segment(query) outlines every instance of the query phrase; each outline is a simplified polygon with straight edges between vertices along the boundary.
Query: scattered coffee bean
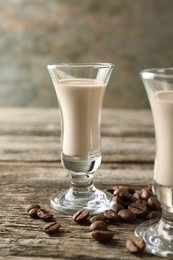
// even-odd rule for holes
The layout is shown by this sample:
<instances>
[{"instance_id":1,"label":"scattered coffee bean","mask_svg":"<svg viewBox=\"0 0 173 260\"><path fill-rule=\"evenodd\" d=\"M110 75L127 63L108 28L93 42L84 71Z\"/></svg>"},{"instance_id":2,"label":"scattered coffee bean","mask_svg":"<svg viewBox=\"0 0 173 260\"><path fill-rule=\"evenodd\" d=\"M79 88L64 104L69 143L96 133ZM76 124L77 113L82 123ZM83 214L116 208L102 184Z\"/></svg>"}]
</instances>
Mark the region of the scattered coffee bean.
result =
<instances>
[{"instance_id":1,"label":"scattered coffee bean","mask_svg":"<svg viewBox=\"0 0 173 260\"><path fill-rule=\"evenodd\" d=\"M119 195L115 195L113 198L114 203L117 204L123 204L123 203Z\"/></svg>"},{"instance_id":2,"label":"scattered coffee bean","mask_svg":"<svg viewBox=\"0 0 173 260\"><path fill-rule=\"evenodd\" d=\"M43 232L44 230L47 234L51 235L56 233L60 228L60 224L58 222L52 221L54 222L51 222L47 224L43 227Z\"/></svg>"},{"instance_id":3,"label":"scattered coffee bean","mask_svg":"<svg viewBox=\"0 0 173 260\"><path fill-rule=\"evenodd\" d=\"M102 221L106 222L107 220L107 219L104 215L100 214L93 216L89 219L90 224L91 223L94 223L96 221Z\"/></svg>"},{"instance_id":4,"label":"scattered coffee bean","mask_svg":"<svg viewBox=\"0 0 173 260\"><path fill-rule=\"evenodd\" d=\"M41 208L39 210L38 208L37 214L40 219L47 221L52 219L53 218L53 214L51 212Z\"/></svg>"},{"instance_id":5,"label":"scattered coffee bean","mask_svg":"<svg viewBox=\"0 0 173 260\"><path fill-rule=\"evenodd\" d=\"M119 194L118 194L121 200L123 205L126 206L128 206L132 201L132 194L129 193L128 190L124 190L124 191L119 192Z\"/></svg>"},{"instance_id":6,"label":"scattered coffee bean","mask_svg":"<svg viewBox=\"0 0 173 260\"><path fill-rule=\"evenodd\" d=\"M141 199L141 193L139 193L135 192L132 197L132 201L135 201Z\"/></svg>"},{"instance_id":7,"label":"scattered coffee bean","mask_svg":"<svg viewBox=\"0 0 173 260\"><path fill-rule=\"evenodd\" d=\"M41 208L39 204L29 204L27 208L27 212L28 212L32 209L35 208L39 208L37 209Z\"/></svg>"},{"instance_id":8,"label":"scattered coffee bean","mask_svg":"<svg viewBox=\"0 0 173 260\"><path fill-rule=\"evenodd\" d=\"M133 195L135 192L135 191L132 187L128 187L128 192Z\"/></svg>"},{"instance_id":9,"label":"scattered coffee bean","mask_svg":"<svg viewBox=\"0 0 173 260\"><path fill-rule=\"evenodd\" d=\"M111 231L106 230L108 231L106 231L102 230L96 230L91 233L93 238L100 243L102 243L112 240L112 239L114 235L115 234Z\"/></svg>"},{"instance_id":10,"label":"scattered coffee bean","mask_svg":"<svg viewBox=\"0 0 173 260\"><path fill-rule=\"evenodd\" d=\"M161 212L157 211L152 211L147 215L146 219L150 220L153 219L157 218L161 218Z\"/></svg>"},{"instance_id":11,"label":"scattered coffee bean","mask_svg":"<svg viewBox=\"0 0 173 260\"><path fill-rule=\"evenodd\" d=\"M142 237L137 237L136 236L132 237L133 238L127 240L126 242L126 246L128 250L132 253L137 254L143 252L145 248L145 242Z\"/></svg>"},{"instance_id":12,"label":"scattered coffee bean","mask_svg":"<svg viewBox=\"0 0 173 260\"><path fill-rule=\"evenodd\" d=\"M121 192L128 191L128 187L121 185L117 185L119 186L114 186L112 187L114 191L113 194L115 196L119 194Z\"/></svg>"},{"instance_id":13,"label":"scattered coffee bean","mask_svg":"<svg viewBox=\"0 0 173 260\"><path fill-rule=\"evenodd\" d=\"M118 215L114 210L110 209L108 210L107 210L103 213L105 217L106 217L108 222L112 223L115 222L120 221L120 219Z\"/></svg>"},{"instance_id":14,"label":"scattered coffee bean","mask_svg":"<svg viewBox=\"0 0 173 260\"><path fill-rule=\"evenodd\" d=\"M112 194L113 194L114 190L113 188L108 188L110 189L106 189L106 191Z\"/></svg>"},{"instance_id":15,"label":"scattered coffee bean","mask_svg":"<svg viewBox=\"0 0 173 260\"><path fill-rule=\"evenodd\" d=\"M116 212L117 214L122 208L123 210L123 208L122 204L117 204L119 203L116 204L115 202L112 206L112 210Z\"/></svg>"},{"instance_id":16,"label":"scattered coffee bean","mask_svg":"<svg viewBox=\"0 0 173 260\"><path fill-rule=\"evenodd\" d=\"M121 192L127 191L128 193L133 194L135 193L135 190L131 187L126 186L122 185L117 185L119 186L114 186L111 188L115 191L113 192L114 196L120 193Z\"/></svg>"},{"instance_id":17,"label":"scattered coffee bean","mask_svg":"<svg viewBox=\"0 0 173 260\"><path fill-rule=\"evenodd\" d=\"M139 200L132 202L128 207L129 210L134 213L137 217L138 218L142 219L140 218L143 218L144 219L148 213L147 202L144 200Z\"/></svg>"},{"instance_id":18,"label":"scattered coffee bean","mask_svg":"<svg viewBox=\"0 0 173 260\"><path fill-rule=\"evenodd\" d=\"M103 221L96 221L92 223L89 228L90 231L99 230L107 230L107 224Z\"/></svg>"},{"instance_id":19,"label":"scattered coffee bean","mask_svg":"<svg viewBox=\"0 0 173 260\"><path fill-rule=\"evenodd\" d=\"M153 193L151 189L152 188L150 188L146 187L148 188L143 188L141 191L141 198L145 200L148 200L152 195L153 197Z\"/></svg>"},{"instance_id":20,"label":"scattered coffee bean","mask_svg":"<svg viewBox=\"0 0 173 260\"><path fill-rule=\"evenodd\" d=\"M152 196L154 197L150 197L147 202L150 208L155 211L160 211L161 209L160 204L156 197Z\"/></svg>"},{"instance_id":21,"label":"scattered coffee bean","mask_svg":"<svg viewBox=\"0 0 173 260\"><path fill-rule=\"evenodd\" d=\"M82 209L82 210L77 211L73 216L73 220L78 223L82 223L86 221L89 215L89 211L87 210Z\"/></svg>"},{"instance_id":22,"label":"scattered coffee bean","mask_svg":"<svg viewBox=\"0 0 173 260\"><path fill-rule=\"evenodd\" d=\"M30 204L27 208L27 212L30 217L34 218L38 218L37 212L39 208L40 209L41 208L39 204Z\"/></svg>"},{"instance_id":23,"label":"scattered coffee bean","mask_svg":"<svg viewBox=\"0 0 173 260\"><path fill-rule=\"evenodd\" d=\"M121 219L126 222L130 223L136 220L136 215L131 211L127 209L123 209L119 211L118 214Z\"/></svg>"}]
</instances>

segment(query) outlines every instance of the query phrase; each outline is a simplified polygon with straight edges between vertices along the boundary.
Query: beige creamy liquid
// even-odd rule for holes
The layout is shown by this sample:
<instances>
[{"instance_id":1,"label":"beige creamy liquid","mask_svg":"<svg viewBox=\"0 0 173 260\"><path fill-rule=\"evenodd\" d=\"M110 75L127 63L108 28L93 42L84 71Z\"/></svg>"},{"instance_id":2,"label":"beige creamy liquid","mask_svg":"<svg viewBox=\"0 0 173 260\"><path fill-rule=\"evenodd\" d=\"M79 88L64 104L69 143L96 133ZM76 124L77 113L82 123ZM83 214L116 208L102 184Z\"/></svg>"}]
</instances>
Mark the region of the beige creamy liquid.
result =
<instances>
[{"instance_id":1,"label":"beige creamy liquid","mask_svg":"<svg viewBox=\"0 0 173 260\"><path fill-rule=\"evenodd\" d=\"M68 80L61 80L57 85L56 83L55 88L61 111L61 117L63 126L62 133L62 150L65 155L74 156L86 156L94 154L100 151L100 118L102 102L106 86L100 82L96 80L82 79L70 79Z\"/></svg>"},{"instance_id":2,"label":"beige creamy liquid","mask_svg":"<svg viewBox=\"0 0 173 260\"><path fill-rule=\"evenodd\" d=\"M152 109L154 120L156 136L156 158L155 165L154 180L158 183L162 185L169 186L173 186L173 91L157 91L155 94L151 92L148 93L149 95L150 102Z\"/></svg>"}]
</instances>

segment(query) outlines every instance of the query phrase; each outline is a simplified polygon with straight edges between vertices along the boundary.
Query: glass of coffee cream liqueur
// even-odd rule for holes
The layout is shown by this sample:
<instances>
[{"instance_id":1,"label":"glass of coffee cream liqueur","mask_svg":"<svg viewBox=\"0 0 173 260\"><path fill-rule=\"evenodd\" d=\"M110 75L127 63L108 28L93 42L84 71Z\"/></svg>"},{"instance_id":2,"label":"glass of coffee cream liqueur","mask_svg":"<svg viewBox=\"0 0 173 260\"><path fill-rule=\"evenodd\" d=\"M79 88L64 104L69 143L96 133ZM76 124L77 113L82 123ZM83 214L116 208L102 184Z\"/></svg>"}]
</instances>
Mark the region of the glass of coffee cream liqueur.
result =
<instances>
[{"instance_id":1,"label":"glass of coffee cream liqueur","mask_svg":"<svg viewBox=\"0 0 173 260\"><path fill-rule=\"evenodd\" d=\"M156 149L154 167L153 190L161 204L162 210L162 216L160 220L158 219L146 222L140 225L136 230L136 234L143 237L146 243L146 251L158 255L168 257L173 257L173 68L154 68L141 71L140 75L142 79L148 96L153 116L155 132L156 145Z\"/></svg>"},{"instance_id":2,"label":"glass of coffee cream liqueur","mask_svg":"<svg viewBox=\"0 0 173 260\"><path fill-rule=\"evenodd\" d=\"M47 67L55 89L59 105L61 121L61 161L64 167L69 173L71 181L71 185L69 189L63 193L54 195L51 199L51 204L54 209L68 214L72 214L78 210L83 209L87 209L92 214L100 213L112 206L112 194L98 190L93 184L93 175L99 166L101 162L100 134L101 111L104 94L113 69L114 65L110 63L93 63L89 64L68 63L66 64L47 65Z\"/></svg>"}]
</instances>

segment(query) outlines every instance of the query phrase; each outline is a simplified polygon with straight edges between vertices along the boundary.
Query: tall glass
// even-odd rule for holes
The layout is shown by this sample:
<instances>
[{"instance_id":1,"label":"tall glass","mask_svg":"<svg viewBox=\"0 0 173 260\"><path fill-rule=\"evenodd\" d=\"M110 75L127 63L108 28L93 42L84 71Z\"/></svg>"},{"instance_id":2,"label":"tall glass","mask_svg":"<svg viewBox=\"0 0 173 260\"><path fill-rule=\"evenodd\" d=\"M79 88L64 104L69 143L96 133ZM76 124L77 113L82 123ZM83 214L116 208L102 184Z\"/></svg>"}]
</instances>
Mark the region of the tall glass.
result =
<instances>
[{"instance_id":1,"label":"tall glass","mask_svg":"<svg viewBox=\"0 0 173 260\"><path fill-rule=\"evenodd\" d=\"M149 99L154 121L156 144L156 148L153 183L153 189L162 207L162 215L161 220L153 220L140 225L136 230L136 234L143 237L146 242L146 250L156 255L173 257L173 68L164 68L156 69L148 69L141 71L141 76Z\"/></svg>"},{"instance_id":2,"label":"tall glass","mask_svg":"<svg viewBox=\"0 0 173 260\"><path fill-rule=\"evenodd\" d=\"M89 210L91 214L99 213L111 207L112 203L112 196L108 193L96 189L92 182L94 170L95 172L101 163L100 138L100 130L101 110L104 94L113 68L113 64L107 63L79 64L75 63L71 63L67 64L47 65L56 92L60 110L61 120L61 160L63 165L69 173L71 180L71 184L70 189L63 193L54 195L51 199L51 204L53 208L62 212L72 214L80 209L85 209Z\"/></svg>"}]
</instances>

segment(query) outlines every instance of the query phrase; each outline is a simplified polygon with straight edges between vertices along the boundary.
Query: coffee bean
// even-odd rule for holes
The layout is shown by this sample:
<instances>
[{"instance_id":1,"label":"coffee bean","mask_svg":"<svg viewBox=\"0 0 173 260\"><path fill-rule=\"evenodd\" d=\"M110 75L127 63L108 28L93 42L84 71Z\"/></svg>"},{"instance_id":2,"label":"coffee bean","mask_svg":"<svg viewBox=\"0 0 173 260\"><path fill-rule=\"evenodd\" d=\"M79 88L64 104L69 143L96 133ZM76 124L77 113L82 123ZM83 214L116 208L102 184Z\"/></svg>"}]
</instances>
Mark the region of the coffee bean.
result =
<instances>
[{"instance_id":1,"label":"coffee bean","mask_svg":"<svg viewBox=\"0 0 173 260\"><path fill-rule=\"evenodd\" d=\"M114 194L113 192L114 196L120 193L121 192L127 191L128 193L133 194L135 193L135 190L131 187L120 185L116 185L118 186L113 186L112 189L114 190Z\"/></svg>"},{"instance_id":2,"label":"coffee bean","mask_svg":"<svg viewBox=\"0 0 173 260\"><path fill-rule=\"evenodd\" d=\"M160 211L161 209L160 204L156 197L150 197L147 202L150 208L155 211Z\"/></svg>"},{"instance_id":3,"label":"coffee bean","mask_svg":"<svg viewBox=\"0 0 173 260\"><path fill-rule=\"evenodd\" d=\"M161 218L161 212L157 211L152 211L147 215L146 219L150 220L153 219L157 218Z\"/></svg>"},{"instance_id":4,"label":"coffee bean","mask_svg":"<svg viewBox=\"0 0 173 260\"><path fill-rule=\"evenodd\" d=\"M153 185L152 184L148 184L147 187L148 189L149 187L152 191L152 187Z\"/></svg>"},{"instance_id":5,"label":"coffee bean","mask_svg":"<svg viewBox=\"0 0 173 260\"><path fill-rule=\"evenodd\" d=\"M128 187L128 192L133 195L135 192L135 191L132 187Z\"/></svg>"},{"instance_id":6,"label":"coffee bean","mask_svg":"<svg viewBox=\"0 0 173 260\"><path fill-rule=\"evenodd\" d=\"M40 219L47 221L52 219L53 218L53 214L51 212L41 208L39 210L38 208L37 214Z\"/></svg>"},{"instance_id":7,"label":"coffee bean","mask_svg":"<svg viewBox=\"0 0 173 260\"><path fill-rule=\"evenodd\" d=\"M107 219L104 215L100 214L93 216L89 219L90 224L91 223L94 223L96 221L102 221L106 222L107 220Z\"/></svg>"},{"instance_id":8,"label":"coffee bean","mask_svg":"<svg viewBox=\"0 0 173 260\"><path fill-rule=\"evenodd\" d=\"M115 195L113 198L114 203L117 204L123 204L123 203L119 195Z\"/></svg>"},{"instance_id":9,"label":"coffee bean","mask_svg":"<svg viewBox=\"0 0 173 260\"><path fill-rule=\"evenodd\" d=\"M130 223L136 220L136 215L131 211L127 209L123 209L119 211L118 214L121 219L126 222Z\"/></svg>"},{"instance_id":10,"label":"coffee bean","mask_svg":"<svg viewBox=\"0 0 173 260\"><path fill-rule=\"evenodd\" d=\"M141 193L139 193L135 192L132 197L132 201L135 201L141 199Z\"/></svg>"},{"instance_id":11,"label":"coffee bean","mask_svg":"<svg viewBox=\"0 0 173 260\"><path fill-rule=\"evenodd\" d=\"M112 205L112 210L116 212L117 214L122 208L123 210L123 208L122 204L118 204L118 202L116 205L116 203Z\"/></svg>"},{"instance_id":12,"label":"coffee bean","mask_svg":"<svg viewBox=\"0 0 173 260\"><path fill-rule=\"evenodd\" d=\"M110 189L106 189L106 191L112 194L113 194L114 190L113 188L108 188Z\"/></svg>"},{"instance_id":13,"label":"coffee bean","mask_svg":"<svg viewBox=\"0 0 173 260\"><path fill-rule=\"evenodd\" d=\"M56 233L60 228L60 224L58 222L52 221L54 222L51 222L47 224L43 227L43 232L44 230L47 234L51 235Z\"/></svg>"},{"instance_id":14,"label":"coffee bean","mask_svg":"<svg viewBox=\"0 0 173 260\"><path fill-rule=\"evenodd\" d=\"M126 242L126 246L128 250L132 253L137 254L143 252L145 248L145 242L142 237L137 237L136 236L132 237L133 238L127 240Z\"/></svg>"},{"instance_id":15,"label":"coffee bean","mask_svg":"<svg viewBox=\"0 0 173 260\"><path fill-rule=\"evenodd\" d=\"M82 210L77 211L73 216L73 220L78 223L82 223L86 221L89 215L89 211L87 210L82 209Z\"/></svg>"},{"instance_id":16,"label":"coffee bean","mask_svg":"<svg viewBox=\"0 0 173 260\"><path fill-rule=\"evenodd\" d=\"M114 189L113 195L115 196L119 194L121 192L128 191L128 187L121 185L117 186L113 186L112 188Z\"/></svg>"},{"instance_id":17,"label":"coffee bean","mask_svg":"<svg viewBox=\"0 0 173 260\"><path fill-rule=\"evenodd\" d=\"M123 205L126 206L128 206L132 201L132 194L129 193L128 190L124 190L124 191L119 192L119 194L118 194L121 200Z\"/></svg>"},{"instance_id":18,"label":"coffee bean","mask_svg":"<svg viewBox=\"0 0 173 260\"><path fill-rule=\"evenodd\" d=\"M89 228L90 231L99 230L107 230L107 224L103 221L96 221L92 223Z\"/></svg>"},{"instance_id":19,"label":"coffee bean","mask_svg":"<svg viewBox=\"0 0 173 260\"><path fill-rule=\"evenodd\" d=\"M34 218L38 218L37 212L39 208L40 209L41 208L39 204L30 204L27 208L27 212L30 217Z\"/></svg>"},{"instance_id":20,"label":"coffee bean","mask_svg":"<svg viewBox=\"0 0 173 260\"><path fill-rule=\"evenodd\" d=\"M102 243L112 240L112 239L114 235L115 234L111 231L96 230L91 233L93 238L100 243Z\"/></svg>"},{"instance_id":21,"label":"coffee bean","mask_svg":"<svg viewBox=\"0 0 173 260\"><path fill-rule=\"evenodd\" d=\"M41 208L39 204L29 204L27 208L27 212L28 212L32 209L35 208L39 208L37 209Z\"/></svg>"},{"instance_id":22,"label":"coffee bean","mask_svg":"<svg viewBox=\"0 0 173 260\"><path fill-rule=\"evenodd\" d=\"M148 200L152 195L153 197L153 193L151 189L147 187L147 188L142 189L141 192L141 198L145 200Z\"/></svg>"},{"instance_id":23,"label":"coffee bean","mask_svg":"<svg viewBox=\"0 0 173 260\"><path fill-rule=\"evenodd\" d=\"M145 218L145 217L148 213L147 202L144 200L138 200L133 202L128 206L128 208L129 210L135 214L137 218Z\"/></svg>"},{"instance_id":24,"label":"coffee bean","mask_svg":"<svg viewBox=\"0 0 173 260\"><path fill-rule=\"evenodd\" d=\"M106 217L108 222L112 223L115 222L120 221L120 219L118 215L114 210L110 209L108 210L107 210L103 213L105 217Z\"/></svg>"}]
</instances>

